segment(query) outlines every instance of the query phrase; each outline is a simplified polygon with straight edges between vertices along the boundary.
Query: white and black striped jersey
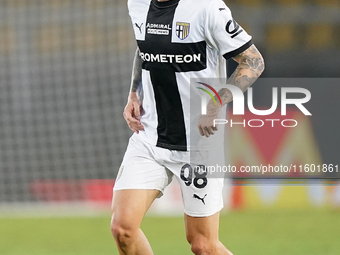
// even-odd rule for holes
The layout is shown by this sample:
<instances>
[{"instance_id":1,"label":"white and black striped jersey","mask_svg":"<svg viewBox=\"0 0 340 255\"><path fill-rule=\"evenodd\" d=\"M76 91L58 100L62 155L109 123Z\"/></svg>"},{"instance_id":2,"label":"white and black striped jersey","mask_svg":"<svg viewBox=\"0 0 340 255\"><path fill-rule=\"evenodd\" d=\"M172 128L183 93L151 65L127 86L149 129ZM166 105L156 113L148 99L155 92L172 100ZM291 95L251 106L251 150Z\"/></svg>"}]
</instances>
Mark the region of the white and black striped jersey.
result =
<instances>
[{"instance_id":1,"label":"white and black striped jersey","mask_svg":"<svg viewBox=\"0 0 340 255\"><path fill-rule=\"evenodd\" d=\"M229 9L222 0L172 0L161 2L154 0L128 0L128 7L141 57L143 61L142 69L143 102L144 114L141 119L141 123L145 126L145 131L139 133L140 138L147 142L157 146L173 150L186 151L192 146L192 140L208 139L200 136L198 130L194 135L190 130L190 122L192 118L190 108L190 95L192 96L190 85L190 78L216 78L220 76L225 76L225 67L221 57L228 59L242 52L252 45L251 37L234 20ZM196 114L200 114L199 108Z\"/></svg>"}]
</instances>

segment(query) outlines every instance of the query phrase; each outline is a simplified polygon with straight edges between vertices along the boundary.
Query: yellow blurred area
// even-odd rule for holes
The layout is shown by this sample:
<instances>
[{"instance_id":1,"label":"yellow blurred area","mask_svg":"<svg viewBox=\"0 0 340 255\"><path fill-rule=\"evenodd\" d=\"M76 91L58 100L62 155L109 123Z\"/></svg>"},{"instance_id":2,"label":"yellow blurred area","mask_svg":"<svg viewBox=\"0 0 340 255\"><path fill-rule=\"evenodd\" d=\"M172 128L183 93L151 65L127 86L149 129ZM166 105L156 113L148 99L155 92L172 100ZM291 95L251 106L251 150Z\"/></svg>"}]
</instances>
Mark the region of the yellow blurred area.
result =
<instances>
[{"instance_id":1,"label":"yellow blurred area","mask_svg":"<svg viewBox=\"0 0 340 255\"><path fill-rule=\"evenodd\" d=\"M239 0L238 3L244 5L255 7L261 6L261 5L265 3L265 0Z\"/></svg>"},{"instance_id":2,"label":"yellow blurred area","mask_svg":"<svg viewBox=\"0 0 340 255\"><path fill-rule=\"evenodd\" d=\"M287 7L292 7L302 5L316 5L325 6L336 7L340 6L340 0L279 0L275 1L265 0L237 0L237 4L243 5L251 7L255 7L266 6L275 4ZM228 1L228 4L235 4L235 2L233 1Z\"/></svg>"},{"instance_id":3,"label":"yellow blurred area","mask_svg":"<svg viewBox=\"0 0 340 255\"><path fill-rule=\"evenodd\" d=\"M283 51L295 49L308 50L318 50L331 49L338 46L337 44L338 40L339 28L333 24L322 24L317 23L315 24L298 25L292 24L268 24L266 31L266 46L269 51Z\"/></svg>"},{"instance_id":4,"label":"yellow blurred area","mask_svg":"<svg viewBox=\"0 0 340 255\"><path fill-rule=\"evenodd\" d=\"M99 8L103 7L109 3L110 2L112 1L102 0L95 0L97 1L90 0L84 0L83 3L86 7L93 8Z\"/></svg>"},{"instance_id":5,"label":"yellow blurred area","mask_svg":"<svg viewBox=\"0 0 340 255\"><path fill-rule=\"evenodd\" d=\"M31 0L10 0L12 1L8 1L4 2L4 4L10 7L24 7L29 5L37 1Z\"/></svg>"},{"instance_id":6,"label":"yellow blurred area","mask_svg":"<svg viewBox=\"0 0 340 255\"><path fill-rule=\"evenodd\" d=\"M239 4L251 7L267 6L269 5L276 4L284 6L295 6L304 4L307 2L304 0L279 0L275 1L263 0L238 0L237 3L238 4ZM338 1L336 0L327 0L330 1ZM233 4L231 0L229 4ZM321 1L323 0L319 0Z\"/></svg>"},{"instance_id":7,"label":"yellow blurred area","mask_svg":"<svg viewBox=\"0 0 340 255\"><path fill-rule=\"evenodd\" d=\"M64 7L70 4L74 4L77 3L82 4L86 7L93 8L101 8L113 1L101 0L95 0L97 1L89 0L42 0L44 1L36 0L11 0L5 2L6 6L7 6L15 8L19 8L26 7L32 5L41 5L41 4L55 8Z\"/></svg>"},{"instance_id":8,"label":"yellow blurred area","mask_svg":"<svg viewBox=\"0 0 340 255\"><path fill-rule=\"evenodd\" d=\"M278 1L274 1L277 2L279 4L286 6L295 6L300 5L306 2L303 0L276 0Z\"/></svg>"},{"instance_id":9,"label":"yellow blurred area","mask_svg":"<svg viewBox=\"0 0 340 255\"><path fill-rule=\"evenodd\" d=\"M332 207L332 201L334 194L334 187L324 185L318 186L316 190L320 193L319 196L321 197L313 197L315 190L315 186L311 185L283 185L277 186L273 185L261 186L256 185L252 186L243 186L244 198L244 205L243 209L258 209L265 208L288 209L298 209L316 207L324 206L325 207Z\"/></svg>"},{"instance_id":10,"label":"yellow blurred area","mask_svg":"<svg viewBox=\"0 0 340 255\"><path fill-rule=\"evenodd\" d=\"M45 26L40 29L37 34L36 43L38 50L43 53L59 53L60 51L75 50L93 51L94 50L101 47L105 37L105 34L97 28L90 25L86 26L80 26L75 29L71 30L67 27L52 25L54 26Z\"/></svg>"},{"instance_id":11,"label":"yellow blurred area","mask_svg":"<svg viewBox=\"0 0 340 255\"><path fill-rule=\"evenodd\" d=\"M267 192L271 190L277 193L275 199L271 200L267 199L261 199L261 194L259 191L258 186L245 186L245 209L254 209L264 207L271 207L280 209L289 208L305 208L311 206L308 196L307 187L305 186L267 186Z\"/></svg>"},{"instance_id":12,"label":"yellow blurred area","mask_svg":"<svg viewBox=\"0 0 340 255\"><path fill-rule=\"evenodd\" d=\"M340 0L314 0L315 2L316 3L322 6L324 6L339 7L340 5Z\"/></svg>"},{"instance_id":13,"label":"yellow blurred area","mask_svg":"<svg viewBox=\"0 0 340 255\"><path fill-rule=\"evenodd\" d=\"M306 36L306 43L307 49L313 49L318 50L328 48L333 46L335 41L334 34L334 30L332 26L327 24L312 24L314 25L310 25L307 27Z\"/></svg>"},{"instance_id":14,"label":"yellow blurred area","mask_svg":"<svg viewBox=\"0 0 340 255\"><path fill-rule=\"evenodd\" d=\"M10 0L12 1L7 1L6 4L7 6L16 8L17 7L25 7L33 5L39 5L43 4L52 6L53 7L58 7L65 6L71 3L73 1L71 0L46 0L42 1L36 0Z\"/></svg>"},{"instance_id":15,"label":"yellow blurred area","mask_svg":"<svg viewBox=\"0 0 340 255\"><path fill-rule=\"evenodd\" d=\"M296 35L296 27L292 24L271 24L267 26L266 33L266 46L269 51L281 51L293 49L297 44Z\"/></svg>"}]
</instances>

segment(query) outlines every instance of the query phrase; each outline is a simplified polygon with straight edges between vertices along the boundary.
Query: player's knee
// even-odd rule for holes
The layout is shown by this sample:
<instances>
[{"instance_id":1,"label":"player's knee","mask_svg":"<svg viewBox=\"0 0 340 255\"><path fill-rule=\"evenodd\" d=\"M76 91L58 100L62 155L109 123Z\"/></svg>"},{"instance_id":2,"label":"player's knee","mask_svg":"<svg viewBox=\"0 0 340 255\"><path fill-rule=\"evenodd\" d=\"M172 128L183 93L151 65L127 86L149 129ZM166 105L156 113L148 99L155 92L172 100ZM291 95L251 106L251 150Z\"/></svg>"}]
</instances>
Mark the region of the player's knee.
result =
<instances>
[{"instance_id":1,"label":"player's knee","mask_svg":"<svg viewBox=\"0 0 340 255\"><path fill-rule=\"evenodd\" d=\"M216 249L214 242L212 242L209 240L205 238L193 238L188 240L191 246L191 251L196 255L211 255L215 253Z\"/></svg>"},{"instance_id":2,"label":"player's knee","mask_svg":"<svg viewBox=\"0 0 340 255\"><path fill-rule=\"evenodd\" d=\"M111 232L118 245L122 248L125 247L127 247L136 240L134 239L137 238L136 231L132 230L132 229L122 225L118 222L113 221L111 224Z\"/></svg>"},{"instance_id":3,"label":"player's knee","mask_svg":"<svg viewBox=\"0 0 340 255\"><path fill-rule=\"evenodd\" d=\"M191 251L196 255L213 255L214 253L214 249L212 245L207 242L195 242L191 244Z\"/></svg>"}]
</instances>

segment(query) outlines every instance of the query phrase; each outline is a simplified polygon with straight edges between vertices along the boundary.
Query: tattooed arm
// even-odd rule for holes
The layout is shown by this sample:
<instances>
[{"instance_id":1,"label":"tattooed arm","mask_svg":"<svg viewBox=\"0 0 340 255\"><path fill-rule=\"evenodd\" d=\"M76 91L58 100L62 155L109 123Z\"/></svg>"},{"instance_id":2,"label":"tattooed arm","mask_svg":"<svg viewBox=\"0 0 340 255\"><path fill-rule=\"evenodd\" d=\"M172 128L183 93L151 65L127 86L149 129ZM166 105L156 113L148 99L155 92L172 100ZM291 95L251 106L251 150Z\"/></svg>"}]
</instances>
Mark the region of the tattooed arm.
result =
<instances>
[{"instance_id":1,"label":"tattooed arm","mask_svg":"<svg viewBox=\"0 0 340 255\"><path fill-rule=\"evenodd\" d=\"M244 92L253 84L262 73L264 69L264 61L262 56L255 46L253 45L246 50L233 58L237 62L240 64L238 66L227 82L229 84L234 85L240 88ZM227 89L220 89L219 94L223 103L224 104L228 103L232 101L232 96L231 92Z\"/></svg>"},{"instance_id":2,"label":"tattooed arm","mask_svg":"<svg viewBox=\"0 0 340 255\"><path fill-rule=\"evenodd\" d=\"M131 78L131 82L130 93L132 92L136 92L138 93L141 89L141 83L142 65L142 60L139 54L140 54L139 48L137 48L135 54L133 64L132 74Z\"/></svg>"},{"instance_id":3,"label":"tattooed arm","mask_svg":"<svg viewBox=\"0 0 340 255\"><path fill-rule=\"evenodd\" d=\"M141 101L139 95L142 88L141 76L142 70L142 61L139 54L139 49L137 48L134 59L133 64L133 68L132 72L130 92L128 97L128 101L126 105L124 110L123 115L130 129L134 132L139 133L139 131L144 130L144 128L140 121L141 114L142 110Z\"/></svg>"},{"instance_id":4,"label":"tattooed arm","mask_svg":"<svg viewBox=\"0 0 340 255\"><path fill-rule=\"evenodd\" d=\"M239 63L237 68L228 80L227 83L238 87L244 92L251 86L262 73L264 69L264 62L263 58L260 53L254 45L252 45L246 50L233 58L233 59ZM213 123L214 119L218 119L220 114L221 106L219 105L216 106L212 100L210 100L207 107L207 115L201 117L198 124L200 135L208 137L213 134L217 130L217 126L214 127ZM220 95L223 105L228 103L232 101L232 93L227 89L222 89L217 93Z\"/></svg>"}]
</instances>

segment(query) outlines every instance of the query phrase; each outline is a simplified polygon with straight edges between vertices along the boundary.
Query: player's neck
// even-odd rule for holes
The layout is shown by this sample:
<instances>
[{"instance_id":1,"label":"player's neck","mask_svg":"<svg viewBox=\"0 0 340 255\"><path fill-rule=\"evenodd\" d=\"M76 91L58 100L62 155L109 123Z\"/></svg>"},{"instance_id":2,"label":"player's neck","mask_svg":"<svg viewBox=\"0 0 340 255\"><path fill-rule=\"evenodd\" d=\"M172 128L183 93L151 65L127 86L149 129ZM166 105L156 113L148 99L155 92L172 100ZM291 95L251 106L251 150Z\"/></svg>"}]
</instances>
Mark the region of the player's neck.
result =
<instances>
[{"instance_id":1,"label":"player's neck","mask_svg":"<svg viewBox=\"0 0 340 255\"><path fill-rule=\"evenodd\" d=\"M156 0L159 2L172 1L170 0Z\"/></svg>"}]
</instances>

